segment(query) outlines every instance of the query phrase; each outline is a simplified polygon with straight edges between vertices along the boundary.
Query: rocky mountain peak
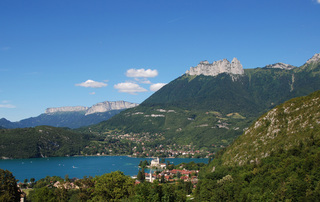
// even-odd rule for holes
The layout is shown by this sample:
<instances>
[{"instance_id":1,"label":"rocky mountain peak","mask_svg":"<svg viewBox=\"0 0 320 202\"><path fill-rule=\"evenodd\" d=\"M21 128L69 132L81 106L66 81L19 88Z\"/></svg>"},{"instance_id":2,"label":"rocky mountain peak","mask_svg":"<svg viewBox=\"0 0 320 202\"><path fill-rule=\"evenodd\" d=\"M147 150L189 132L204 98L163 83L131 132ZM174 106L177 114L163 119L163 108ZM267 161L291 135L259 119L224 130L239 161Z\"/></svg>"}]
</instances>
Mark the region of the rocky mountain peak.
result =
<instances>
[{"instance_id":1,"label":"rocky mountain peak","mask_svg":"<svg viewBox=\"0 0 320 202\"><path fill-rule=\"evenodd\" d=\"M265 68L277 68L286 70L290 70L296 67L288 64L282 63L274 63L276 64L271 64L264 67Z\"/></svg>"},{"instance_id":2,"label":"rocky mountain peak","mask_svg":"<svg viewBox=\"0 0 320 202\"><path fill-rule=\"evenodd\" d=\"M242 66L240 62L237 58L233 58L232 62L231 63L226 59L216 61L210 64L208 61L203 61L199 63L196 67L190 67L190 70L186 70L186 74L193 75L202 75L200 74L207 76L215 76L222 73L226 73L240 75L244 74L244 71Z\"/></svg>"},{"instance_id":3,"label":"rocky mountain peak","mask_svg":"<svg viewBox=\"0 0 320 202\"><path fill-rule=\"evenodd\" d=\"M128 102L124 101L114 101L112 102L107 101L99 103L98 103L94 105L91 107L85 107L81 106L71 107L70 106L66 107L48 108L46 109L45 113L48 114L60 112L78 112L82 111L85 112L85 115L89 115L89 114L105 112L113 110L118 110L130 108L137 106L138 104Z\"/></svg>"},{"instance_id":4,"label":"rocky mountain peak","mask_svg":"<svg viewBox=\"0 0 320 202\"><path fill-rule=\"evenodd\" d=\"M88 110L88 107L78 106L68 106L64 107L60 107L52 108L47 108L45 112L47 114L61 112L75 112L84 111Z\"/></svg>"},{"instance_id":5,"label":"rocky mountain peak","mask_svg":"<svg viewBox=\"0 0 320 202\"><path fill-rule=\"evenodd\" d=\"M87 115L95 113L104 112L114 110L118 110L130 108L137 106L139 105L137 104L124 101L116 101L112 102L106 101L104 102L98 103L94 105L88 109L85 115Z\"/></svg>"},{"instance_id":6,"label":"rocky mountain peak","mask_svg":"<svg viewBox=\"0 0 320 202\"><path fill-rule=\"evenodd\" d=\"M318 53L316 54L305 63L309 64L315 62L320 62L320 53Z\"/></svg>"}]
</instances>

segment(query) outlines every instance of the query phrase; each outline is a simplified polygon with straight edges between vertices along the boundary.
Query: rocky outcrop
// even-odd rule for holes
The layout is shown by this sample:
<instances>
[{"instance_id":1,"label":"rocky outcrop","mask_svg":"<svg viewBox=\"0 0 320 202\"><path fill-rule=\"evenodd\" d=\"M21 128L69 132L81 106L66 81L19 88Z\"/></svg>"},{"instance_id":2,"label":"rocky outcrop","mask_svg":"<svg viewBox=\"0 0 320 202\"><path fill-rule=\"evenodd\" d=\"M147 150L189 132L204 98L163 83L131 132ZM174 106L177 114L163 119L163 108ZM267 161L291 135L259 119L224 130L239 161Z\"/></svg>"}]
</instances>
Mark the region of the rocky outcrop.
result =
<instances>
[{"instance_id":1,"label":"rocky outcrop","mask_svg":"<svg viewBox=\"0 0 320 202\"><path fill-rule=\"evenodd\" d=\"M320 53L316 54L305 63L310 64L316 62L320 62Z\"/></svg>"},{"instance_id":2,"label":"rocky outcrop","mask_svg":"<svg viewBox=\"0 0 320 202\"><path fill-rule=\"evenodd\" d=\"M81 111L85 112L85 116L86 115L97 113L105 112L113 110L118 110L130 108L137 106L139 105L137 104L124 101L118 101L110 102L106 101L104 102L98 103L94 105L91 107L75 106L77 107L63 107L51 108L47 108L45 112L46 114L50 114L60 112L81 112Z\"/></svg>"},{"instance_id":3,"label":"rocky outcrop","mask_svg":"<svg viewBox=\"0 0 320 202\"><path fill-rule=\"evenodd\" d=\"M67 106L68 107L63 107L51 108L47 108L45 112L47 114L61 112L72 112L87 111L88 109L88 107L78 106L73 107Z\"/></svg>"},{"instance_id":4,"label":"rocky outcrop","mask_svg":"<svg viewBox=\"0 0 320 202\"><path fill-rule=\"evenodd\" d=\"M275 68L287 70L290 70L296 67L288 64L282 63L275 63L277 64L273 64L265 66L264 68Z\"/></svg>"},{"instance_id":5,"label":"rocky outcrop","mask_svg":"<svg viewBox=\"0 0 320 202\"><path fill-rule=\"evenodd\" d=\"M240 75L244 74L244 71L240 61L235 58L234 58L231 63L226 59L216 61L210 64L208 61L203 61L199 63L196 67L191 67L190 70L186 71L186 74L193 75L202 75L200 74L207 76L215 76L222 73L227 73L236 75Z\"/></svg>"},{"instance_id":6,"label":"rocky outcrop","mask_svg":"<svg viewBox=\"0 0 320 202\"><path fill-rule=\"evenodd\" d=\"M94 105L87 110L86 115L87 115L100 112L104 112L114 110L118 110L130 108L137 106L139 105L137 104L124 101L120 101L110 102L106 101L104 102L99 103L95 105Z\"/></svg>"}]
</instances>

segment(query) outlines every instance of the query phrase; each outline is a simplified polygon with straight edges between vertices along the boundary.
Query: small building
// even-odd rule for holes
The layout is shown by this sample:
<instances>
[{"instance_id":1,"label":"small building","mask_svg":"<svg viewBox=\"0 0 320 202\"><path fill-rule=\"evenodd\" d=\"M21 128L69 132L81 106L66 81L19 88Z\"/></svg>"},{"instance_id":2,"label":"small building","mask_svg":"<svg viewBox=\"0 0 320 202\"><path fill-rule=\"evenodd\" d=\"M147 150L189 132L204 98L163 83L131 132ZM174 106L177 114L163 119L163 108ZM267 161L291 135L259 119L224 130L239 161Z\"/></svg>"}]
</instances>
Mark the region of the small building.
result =
<instances>
[{"instance_id":1,"label":"small building","mask_svg":"<svg viewBox=\"0 0 320 202\"><path fill-rule=\"evenodd\" d=\"M160 161L158 157L152 160L151 161L150 167L159 167L160 165Z\"/></svg>"}]
</instances>

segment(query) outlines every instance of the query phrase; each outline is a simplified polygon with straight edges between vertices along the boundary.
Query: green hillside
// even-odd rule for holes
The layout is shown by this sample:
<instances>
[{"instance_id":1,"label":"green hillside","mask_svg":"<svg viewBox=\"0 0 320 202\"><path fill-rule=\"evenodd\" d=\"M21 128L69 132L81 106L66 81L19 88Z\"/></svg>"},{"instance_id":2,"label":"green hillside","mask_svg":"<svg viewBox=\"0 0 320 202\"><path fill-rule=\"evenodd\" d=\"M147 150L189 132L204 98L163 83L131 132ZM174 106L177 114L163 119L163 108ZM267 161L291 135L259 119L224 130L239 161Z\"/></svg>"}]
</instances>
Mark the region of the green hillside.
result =
<instances>
[{"instance_id":1,"label":"green hillside","mask_svg":"<svg viewBox=\"0 0 320 202\"><path fill-rule=\"evenodd\" d=\"M12 129L0 129L0 158L32 158L41 157L64 156L68 156L80 154L80 151L88 144L90 139L88 135L81 134L68 130L46 126L39 126L34 128Z\"/></svg>"},{"instance_id":2,"label":"green hillside","mask_svg":"<svg viewBox=\"0 0 320 202\"><path fill-rule=\"evenodd\" d=\"M262 116L242 135L231 145L224 151L219 153L216 158L211 163L201 174L202 178L196 192L196 199L199 201L318 201L320 196L320 104L320 90L307 96L295 98L276 107Z\"/></svg>"},{"instance_id":3,"label":"green hillside","mask_svg":"<svg viewBox=\"0 0 320 202\"><path fill-rule=\"evenodd\" d=\"M229 149L222 157L224 164L229 165L237 164L242 165L248 162L258 161L263 158L271 155L272 153L290 149L307 144L314 139L320 139L320 91L316 91L316 92L308 96L293 99L273 109L261 117L242 135L231 145L232 149Z\"/></svg>"},{"instance_id":4,"label":"green hillside","mask_svg":"<svg viewBox=\"0 0 320 202\"><path fill-rule=\"evenodd\" d=\"M125 111L104 122L97 125L91 126L83 131L103 134L114 130L118 131L139 133L143 132L158 133L162 133L168 140L181 144L191 144L200 147L216 147L227 146L260 116L275 106L285 101L295 97L306 95L320 89L320 63L310 63L302 66L302 67L289 70L266 68L245 69L245 75L230 75L225 73L214 76L196 76L184 75L176 79L165 86L148 98L139 106Z\"/></svg>"}]
</instances>

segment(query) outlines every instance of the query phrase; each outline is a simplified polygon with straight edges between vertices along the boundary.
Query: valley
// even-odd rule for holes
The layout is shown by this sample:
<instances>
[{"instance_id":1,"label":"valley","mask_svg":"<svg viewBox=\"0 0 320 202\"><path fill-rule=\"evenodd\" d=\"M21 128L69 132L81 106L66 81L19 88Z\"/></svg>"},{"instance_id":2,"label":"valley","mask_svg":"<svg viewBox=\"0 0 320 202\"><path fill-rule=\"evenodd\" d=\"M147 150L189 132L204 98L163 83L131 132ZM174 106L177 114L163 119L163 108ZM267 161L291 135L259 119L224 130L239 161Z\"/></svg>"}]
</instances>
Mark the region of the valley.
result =
<instances>
[{"instance_id":1,"label":"valley","mask_svg":"<svg viewBox=\"0 0 320 202\"><path fill-rule=\"evenodd\" d=\"M56 129L60 131L66 130L66 133L77 133L79 138L86 137L82 142L82 146L75 152L67 152L70 150L63 150L62 156L71 155L131 155L139 157L148 157L152 156L167 157L213 157L219 150L228 146L253 124L257 118L280 103L292 98L306 95L320 89L320 54L316 54L300 67L296 67L281 63L253 69L243 69L239 60L234 59L231 63L227 60L217 61L211 64L205 61L163 87L139 105L123 101L98 103L90 108L86 107L70 107L48 108L45 114L16 123L33 122L39 124L45 124L49 116L57 122L64 123L63 127L75 128L75 124L82 124L80 128L70 130L66 128ZM40 145L42 137L38 129L24 129L2 129L3 134L27 133L31 135L33 130L41 137L33 143ZM7 135L1 144L3 150L0 154L3 158L22 158L22 155L4 155L11 152L4 141L16 137ZM26 144L22 140L28 136L23 136L19 143L15 143L15 147L28 148L29 152L40 146L19 147ZM87 126L86 117L96 122L103 119L100 123ZM38 157L44 154L32 152L23 157ZM50 141L45 141L46 148L52 148ZM110 119L106 118L102 113L108 113L113 116ZM59 155L48 151L48 156L55 156ZM216 67L220 69L217 73ZM4 123L2 127L6 128Z\"/></svg>"}]
</instances>

